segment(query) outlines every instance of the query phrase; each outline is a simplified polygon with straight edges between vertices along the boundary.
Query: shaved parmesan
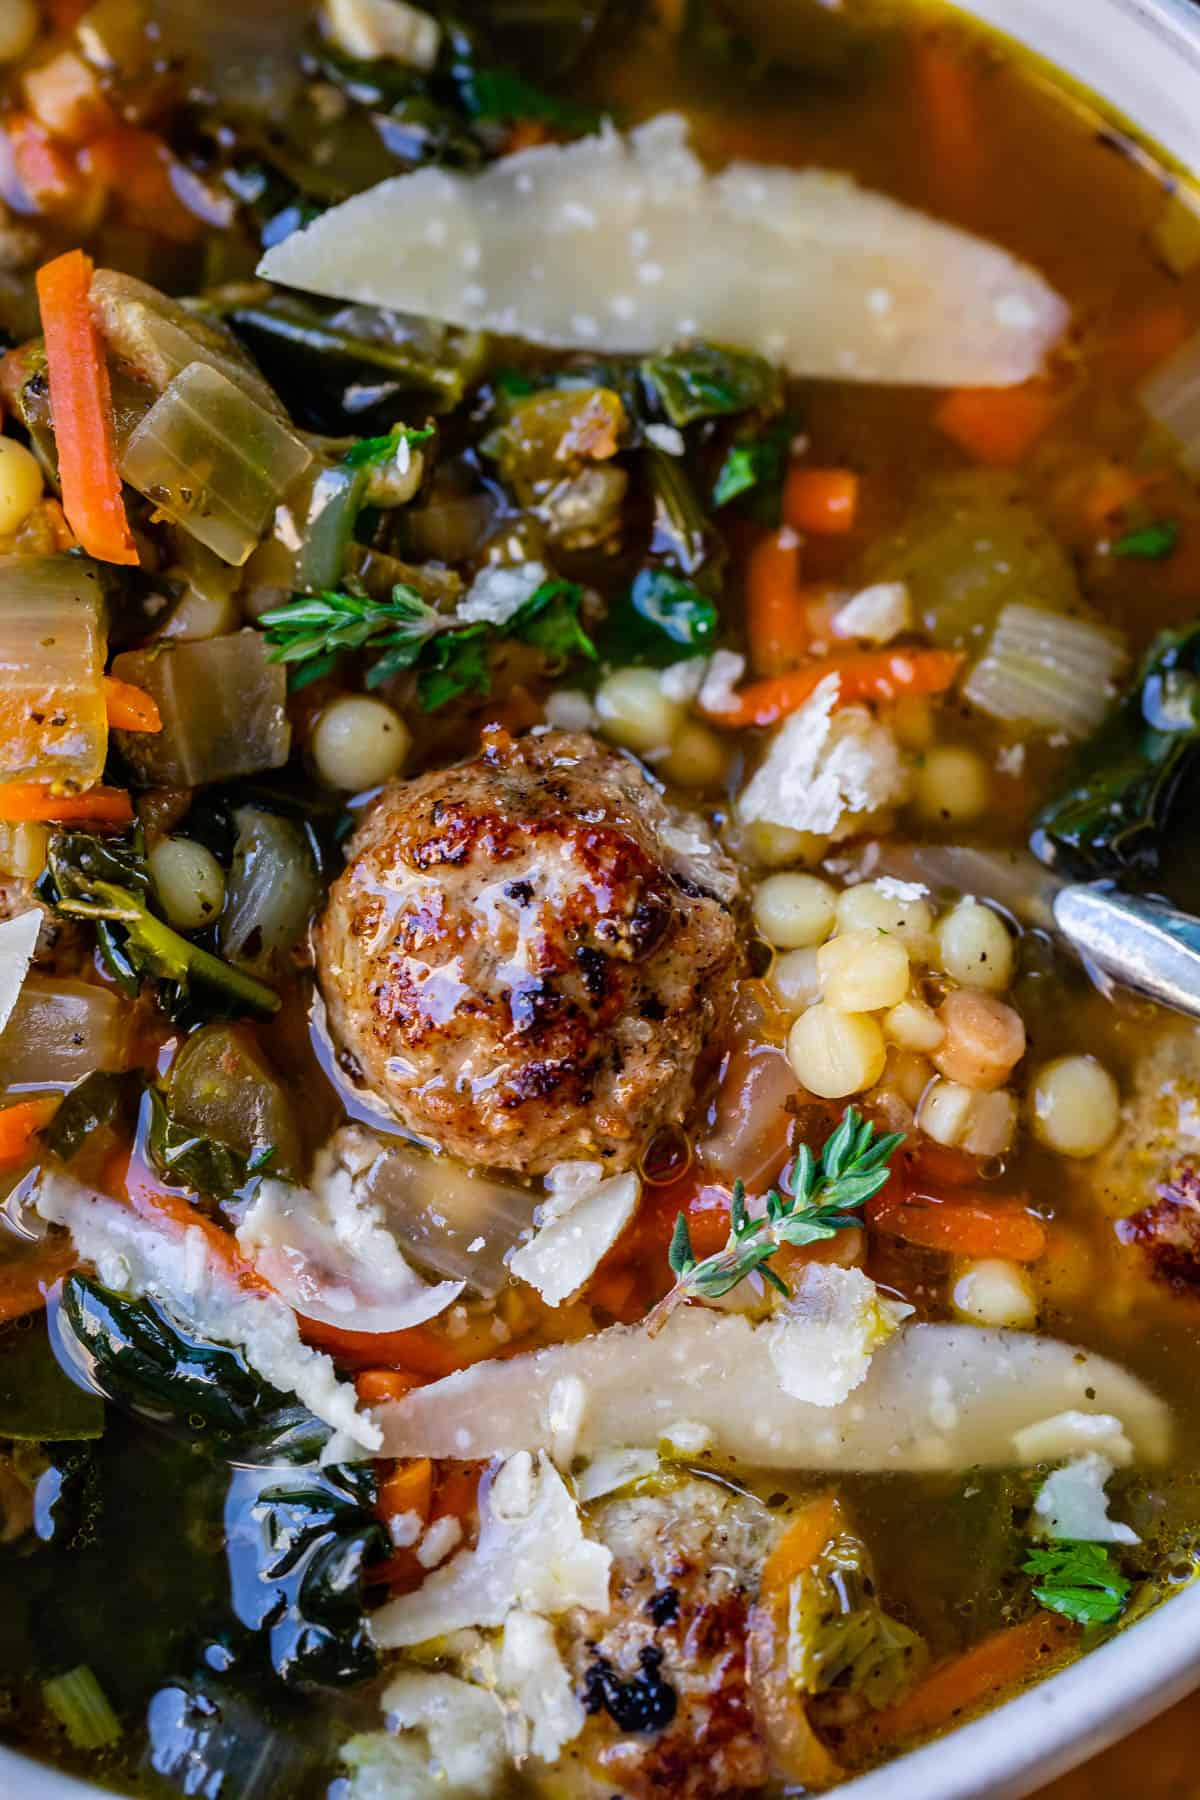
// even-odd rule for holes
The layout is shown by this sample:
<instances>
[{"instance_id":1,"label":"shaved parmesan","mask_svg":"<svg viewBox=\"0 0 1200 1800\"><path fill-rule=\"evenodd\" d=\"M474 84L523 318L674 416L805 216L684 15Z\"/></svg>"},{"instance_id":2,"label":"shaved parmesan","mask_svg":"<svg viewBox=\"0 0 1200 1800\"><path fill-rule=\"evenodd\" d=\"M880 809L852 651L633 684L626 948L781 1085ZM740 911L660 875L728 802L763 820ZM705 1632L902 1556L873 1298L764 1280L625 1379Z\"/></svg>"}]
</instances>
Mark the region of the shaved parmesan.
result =
<instances>
[{"instance_id":1,"label":"shaved parmesan","mask_svg":"<svg viewBox=\"0 0 1200 1800\"><path fill-rule=\"evenodd\" d=\"M854 594L839 607L832 620L833 634L838 637L885 645L914 626L913 609L908 586L902 582L882 582L867 587Z\"/></svg>"},{"instance_id":2,"label":"shaved parmesan","mask_svg":"<svg viewBox=\"0 0 1200 1800\"><path fill-rule=\"evenodd\" d=\"M497 1791L508 1763L501 1707L496 1698L476 1685L447 1674L408 1670L397 1675L383 1692L381 1703L390 1731L363 1734L347 1742L340 1754L351 1773L348 1800L485 1800Z\"/></svg>"},{"instance_id":3,"label":"shaved parmesan","mask_svg":"<svg viewBox=\"0 0 1200 1800\"><path fill-rule=\"evenodd\" d=\"M389 180L335 207L267 251L258 272L285 285L556 346L619 353L651 352L680 338L709 337L760 351L799 375L894 383L1005 386L1031 377L1067 323L1068 308L1037 273L996 247L857 185L847 175L736 162L711 176L690 148L685 119L664 114L625 137L610 128L572 144L535 147L468 174L430 167ZM892 303L881 311L872 297L885 289Z\"/></svg>"},{"instance_id":4,"label":"shaved parmesan","mask_svg":"<svg viewBox=\"0 0 1200 1800\"><path fill-rule=\"evenodd\" d=\"M365 1450L379 1450L382 1436L377 1425L358 1412L354 1387L339 1380L330 1357L302 1343L294 1312L273 1293L248 1291L236 1282L215 1255L203 1231L159 1224L63 1175L43 1171L33 1199L40 1216L69 1230L79 1257L95 1266L99 1281L126 1296L150 1295L187 1328L205 1337L240 1348L249 1364L263 1379L285 1392L292 1392L321 1419Z\"/></svg>"},{"instance_id":5,"label":"shaved parmesan","mask_svg":"<svg viewBox=\"0 0 1200 1800\"><path fill-rule=\"evenodd\" d=\"M473 1458L537 1448L546 1442L546 1408L553 1385L568 1375L579 1376L589 1396L577 1443L579 1454L590 1457L613 1445L654 1449L680 1419L710 1433L714 1454L753 1466L838 1471L930 1470L1012 1466L1020 1461L1014 1434L1065 1409L1116 1415L1140 1458L1161 1460L1170 1437L1167 1407L1143 1382L1111 1361L1057 1341L1025 1333L952 1325L907 1325L875 1353L866 1377L841 1404L821 1407L783 1392L763 1331L742 1316L689 1306L678 1311L655 1338L640 1327L613 1327L593 1337L503 1361L480 1363L377 1410L388 1455ZM790 1353L797 1365L805 1360L806 1332L818 1354L822 1333L795 1319Z\"/></svg>"},{"instance_id":6,"label":"shaved parmesan","mask_svg":"<svg viewBox=\"0 0 1200 1800\"><path fill-rule=\"evenodd\" d=\"M659 1466L659 1456L655 1450L622 1448L602 1452L591 1460L576 1478L576 1491L580 1502L586 1504L639 1482L657 1473Z\"/></svg>"},{"instance_id":7,"label":"shaved parmesan","mask_svg":"<svg viewBox=\"0 0 1200 1800\"><path fill-rule=\"evenodd\" d=\"M0 923L0 1033L10 1020L35 951L43 914L37 907Z\"/></svg>"},{"instance_id":8,"label":"shaved parmesan","mask_svg":"<svg viewBox=\"0 0 1200 1800\"><path fill-rule=\"evenodd\" d=\"M821 681L808 700L779 727L769 744L766 757L738 800L738 812L744 823L765 823L837 839L854 834L860 816L900 803L907 796L910 776L892 732L865 708L851 705L837 710L839 678L835 672Z\"/></svg>"},{"instance_id":9,"label":"shaved parmesan","mask_svg":"<svg viewBox=\"0 0 1200 1800\"><path fill-rule=\"evenodd\" d=\"M419 1644L468 1627L498 1627L515 1608L551 1615L579 1606L601 1613L607 1609L611 1554L604 1546L584 1538L575 1502L548 1458L521 1450L499 1469L482 1504L478 1543L473 1550L463 1550L413 1592L391 1600L371 1617L371 1631L382 1648L399 1648Z\"/></svg>"},{"instance_id":10,"label":"shaved parmesan","mask_svg":"<svg viewBox=\"0 0 1200 1800\"><path fill-rule=\"evenodd\" d=\"M428 1285L407 1262L393 1233L385 1225L383 1208L371 1196L366 1184L329 1153L318 1161L311 1190L274 1178L263 1181L238 1230L237 1243L259 1271L297 1312L318 1322L364 1332L387 1332L414 1327L437 1315L458 1298L465 1284L460 1280Z\"/></svg>"},{"instance_id":11,"label":"shaved parmesan","mask_svg":"<svg viewBox=\"0 0 1200 1800\"><path fill-rule=\"evenodd\" d=\"M1103 1456L1090 1453L1070 1462L1047 1478L1035 1499L1033 1529L1048 1538L1078 1541L1136 1544L1141 1541L1131 1527L1109 1517L1105 1484L1114 1472L1114 1465Z\"/></svg>"},{"instance_id":12,"label":"shaved parmesan","mask_svg":"<svg viewBox=\"0 0 1200 1800\"><path fill-rule=\"evenodd\" d=\"M455 616L458 622L483 622L503 626L537 591L548 579L548 570L538 561L529 561L518 565L489 564L482 568L457 606Z\"/></svg>"},{"instance_id":13,"label":"shaved parmesan","mask_svg":"<svg viewBox=\"0 0 1200 1800\"><path fill-rule=\"evenodd\" d=\"M873 1353L891 1337L912 1307L883 1299L875 1283L859 1269L817 1264L807 1266L790 1300L761 1329L783 1393L821 1407L837 1405L866 1378Z\"/></svg>"},{"instance_id":14,"label":"shaved parmesan","mask_svg":"<svg viewBox=\"0 0 1200 1800\"><path fill-rule=\"evenodd\" d=\"M585 1162L561 1163L545 1177L550 1197L540 1211L534 1237L510 1256L511 1273L536 1288L548 1305L555 1308L580 1290L632 1219L640 1196L640 1182L633 1172L604 1179L603 1165Z\"/></svg>"},{"instance_id":15,"label":"shaved parmesan","mask_svg":"<svg viewBox=\"0 0 1200 1800\"><path fill-rule=\"evenodd\" d=\"M1092 1452L1100 1454L1118 1466L1126 1466L1133 1461L1134 1448L1124 1431L1120 1418L1101 1412L1094 1413L1070 1409L1036 1421L1014 1436L1014 1448L1019 1463L1028 1466L1041 1462L1054 1461Z\"/></svg>"},{"instance_id":16,"label":"shaved parmesan","mask_svg":"<svg viewBox=\"0 0 1200 1800\"><path fill-rule=\"evenodd\" d=\"M322 0L322 23L333 42L348 56L356 60L369 61L385 57L423 71L432 69L436 61L442 30L433 17L402 0Z\"/></svg>"},{"instance_id":17,"label":"shaved parmesan","mask_svg":"<svg viewBox=\"0 0 1200 1800\"><path fill-rule=\"evenodd\" d=\"M564 1747L581 1733L587 1716L575 1693L549 1622L536 1615L519 1609L511 1612L505 1622L497 1665L498 1687L521 1710L524 1742L513 1746L518 1755L529 1752L550 1763L556 1760Z\"/></svg>"}]
</instances>

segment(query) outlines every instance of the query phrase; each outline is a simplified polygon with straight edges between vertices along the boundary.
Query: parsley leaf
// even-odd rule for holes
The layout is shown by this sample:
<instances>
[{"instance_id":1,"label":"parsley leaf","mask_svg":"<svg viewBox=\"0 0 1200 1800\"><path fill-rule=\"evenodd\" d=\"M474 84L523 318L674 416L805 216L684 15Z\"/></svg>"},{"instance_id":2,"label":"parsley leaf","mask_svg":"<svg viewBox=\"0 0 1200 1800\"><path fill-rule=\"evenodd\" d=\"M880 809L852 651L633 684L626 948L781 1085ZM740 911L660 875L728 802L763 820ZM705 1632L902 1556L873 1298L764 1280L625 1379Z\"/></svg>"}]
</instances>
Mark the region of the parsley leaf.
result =
<instances>
[{"instance_id":1,"label":"parsley leaf","mask_svg":"<svg viewBox=\"0 0 1200 1800\"><path fill-rule=\"evenodd\" d=\"M577 654L594 661L597 655L595 644L580 624L578 615L581 596L579 585L554 578L542 584L512 616L505 627L506 633L540 649L549 656L564 659Z\"/></svg>"},{"instance_id":2,"label":"parsley leaf","mask_svg":"<svg viewBox=\"0 0 1200 1800\"><path fill-rule=\"evenodd\" d=\"M654 391L670 422L679 428L703 419L774 407L779 402L780 378L771 364L759 355L718 345L699 343L645 359L640 366L643 378Z\"/></svg>"},{"instance_id":3,"label":"parsley leaf","mask_svg":"<svg viewBox=\"0 0 1200 1800\"><path fill-rule=\"evenodd\" d=\"M1128 532L1112 545L1112 555L1123 558L1149 560L1162 560L1170 556L1176 547L1179 536L1179 526L1175 520L1161 520Z\"/></svg>"},{"instance_id":4,"label":"parsley leaf","mask_svg":"<svg viewBox=\"0 0 1200 1800\"><path fill-rule=\"evenodd\" d=\"M790 420L785 419L752 438L738 439L729 447L713 488L712 501L714 507L721 508L737 498L742 498L742 509L759 523L773 528L779 523L783 486L794 428Z\"/></svg>"},{"instance_id":5,"label":"parsley leaf","mask_svg":"<svg viewBox=\"0 0 1200 1800\"><path fill-rule=\"evenodd\" d=\"M1023 1565L1023 1572L1036 1577L1033 1593L1041 1605L1082 1625L1102 1625L1114 1622L1124 1610L1132 1584L1115 1566L1107 1545L1086 1542L1062 1541L1048 1548L1032 1550Z\"/></svg>"},{"instance_id":6,"label":"parsley leaf","mask_svg":"<svg viewBox=\"0 0 1200 1800\"><path fill-rule=\"evenodd\" d=\"M414 428L401 426L386 435L361 439L346 452L343 461L347 467L354 468L383 466L394 458L402 442L407 443L410 448L425 442L434 435L434 427Z\"/></svg>"}]
</instances>

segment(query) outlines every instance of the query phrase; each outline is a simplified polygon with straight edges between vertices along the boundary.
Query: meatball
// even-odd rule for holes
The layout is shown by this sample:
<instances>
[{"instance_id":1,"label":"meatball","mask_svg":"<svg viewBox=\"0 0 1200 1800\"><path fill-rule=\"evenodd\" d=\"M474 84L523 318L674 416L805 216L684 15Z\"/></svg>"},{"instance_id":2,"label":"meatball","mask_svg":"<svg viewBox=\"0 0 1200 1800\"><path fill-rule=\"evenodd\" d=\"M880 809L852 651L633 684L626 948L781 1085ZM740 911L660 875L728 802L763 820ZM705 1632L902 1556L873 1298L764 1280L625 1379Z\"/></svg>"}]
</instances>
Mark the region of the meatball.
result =
<instances>
[{"instance_id":1,"label":"meatball","mask_svg":"<svg viewBox=\"0 0 1200 1800\"><path fill-rule=\"evenodd\" d=\"M518 741L492 727L478 758L387 786L360 829L316 931L317 963L331 1030L351 1071L388 1104L403 1126L474 1164L535 1174L573 1158L602 1159L612 1172L632 1166L657 1126L687 1112L701 1055L719 1045L730 1016L738 951L729 903L737 889L734 869L701 826L676 816L635 761L583 735L541 731Z\"/></svg>"}]
</instances>

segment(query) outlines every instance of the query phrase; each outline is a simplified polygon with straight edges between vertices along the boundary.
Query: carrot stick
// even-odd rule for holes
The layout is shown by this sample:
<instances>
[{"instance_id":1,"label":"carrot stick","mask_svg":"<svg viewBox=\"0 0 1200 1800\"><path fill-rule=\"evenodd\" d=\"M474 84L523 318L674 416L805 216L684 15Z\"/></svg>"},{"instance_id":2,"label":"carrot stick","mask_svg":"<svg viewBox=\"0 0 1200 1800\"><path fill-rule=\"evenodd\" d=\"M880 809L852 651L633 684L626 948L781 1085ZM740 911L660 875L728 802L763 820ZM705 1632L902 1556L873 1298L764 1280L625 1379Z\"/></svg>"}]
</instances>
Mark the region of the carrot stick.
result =
<instances>
[{"instance_id":1,"label":"carrot stick","mask_svg":"<svg viewBox=\"0 0 1200 1800\"><path fill-rule=\"evenodd\" d=\"M901 696L941 693L951 685L964 659L959 653L932 649L919 650L889 649L876 651L850 652L823 658L791 673L754 683L739 691L731 708L708 714L714 723L733 729L751 726L769 726L799 709L828 675L839 676L838 705L862 701L889 702Z\"/></svg>"},{"instance_id":2,"label":"carrot stick","mask_svg":"<svg viewBox=\"0 0 1200 1800\"><path fill-rule=\"evenodd\" d=\"M90 309L89 294L93 263L83 252L76 249L39 268L36 282L44 332L48 380L64 507L68 521L86 551L102 561L136 566L138 557L125 512L115 455L112 404L108 370Z\"/></svg>"},{"instance_id":3,"label":"carrot stick","mask_svg":"<svg viewBox=\"0 0 1200 1800\"><path fill-rule=\"evenodd\" d=\"M867 1210L871 1226L916 1245L970 1258L995 1257L1018 1262L1034 1262L1045 1252L1046 1234L1042 1222L1022 1208L1020 1203L976 1199L970 1196L950 1198L918 1191L898 1202L881 1194Z\"/></svg>"},{"instance_id":4,"label":"carrot stick","mask_svg":"<svg viewBox=\"0 0 1200 1800\"><path fill-rule=\"evenodd\" d=\"M57 1109L60 1100L57 1096L35 1098L0 1108L0 1167L19 1163L29 1151L33 1137L50 1121Z\"/></svg>"},{"instance_id":5,"label":"carrot stick","mask_svg":"<svg viewBox=\"0 0 1200 1800\"><path fill-rule=\"evenodd\" d=\"M792 529L788 528L762 538L751 551L745 569L746 624L752 665L758 674L772 677L795 665L807 651L810 639L803 590L799 582L799 544Z\"/></svg>"},{"instance_id":6,"label":"carrot stick","mask_svg":"<svg viewBox=\"0 0 1200 1800\"><path fill-rule=\"evenodd\" d=\"M369 1333L337 1327L300 1315L298 1321L304 1341L329 1353L348 1366L360 1368L394 1365L407 1373L439 1378L467 1366L470 1359L456 1352L450 1341L421 1326L391 1332Z\"/></svg>"},{"instance_id":7,"label":"carrot stick","mask_svg":"<svg viewBox=\"0 0 1200 1800\"><path fill-rule=\"evenodd\" d=\"M405 1513L416 1512L423 1521L428 1519L432 1502L433 1480L433 1465L429 1458L418 1458L399 1464L393 1472L379 1483L376 1511L386 1520Z\"/></svg>"},{"instance_id":8,"label":"carrot stick","mask_svg":"<svg viewBox=\"0 0 1200 1800\"><path fill-rule=\"evenodd\" d=\"M810 1500L792 1522L766 1558L760 1575L760 1592L764 1596L785 1587L814 1564L839 1527L840 1508L835 1493L827 1492Z\"/></svg>"},{"instance_id":9,"label":"carrot stick","mask_svg":"<svg viewBox=\"0 0 1200 1800\"><path fill-rule=\"evenodd\" d=\"M7 823L41 822L58 823L88 823L101 827L120 829L132 822L133 812L129 791L100 785L78 794L55 794L49 785L38 783L0 783L0 821Z\"/></svg>"},{"instance_id":10,"label":"carrot stick","mask_svg":"<svg viewBox=\"0 0 1200 1800\"><path fill-rule=\"evenodd\" d=\"M1020 1625L1003 1628L955 1658L936 1667L900 1701L875 1715L866 1728L880 1743L896 1743L922 1737L956 1722L962 1715L1034 1676L1042 1666L1061 1657L1077 1637L1077 1628L1061 1616L1041 1611Z\"/></svg>"},{"instance_id":11,"label":"carrot stick","mask_svg":"<svg viewBox=\"0 0 1200 1800\"><path fill-rule=\"evenodd\" d=\"M162 730L161 714L153 696L141 688L111 676L104 676L104 685L108 727L136 732L155 733Z\"/></svg>"},{"instance_id":12,"label":"carrot stick","mask_svg":"<svg viewBox=\"0 0 1200 1800\"><path fill-rule=\"evenodd\" d=\"M917 49L916 84L920 120L940 179L964 186L972 185L978 173L979 136L973 77L962 58L933 36L921 39Z\"/></svg>"},{"instance_id":13,"label":"carrot stick","mask_svg":"<svg viewBox=\"0 0 1200 1800\"><path fill-rule=\"evenodd\" d=\"M1060 403L1057 393L1045 383L1037 380L1006 388L967 388L951 391L933 414L936 426L978 462L996 467L1012 467L1024 461L1053 421Z\"/></svg>"},{"instance_id":14,"label":"carrot stick","mask_svg":"<svg viewBox=\"0 0 1200 1800\"><path fill-rule=\"evenodd\" d=\"M858 501L859 477L849 469L793 467L789 472L785 483L782 506L783 517L793 529L818 535L839 535L849 532L855 523Z\"/></svg>"},{"instance_id":15,"label":"carrot stick","mask_svg":"<svg viewBox=\"0 0 1200 1800\"><path fill-rule=\"evenodd\" d=\"M365 1405L371 1406L402 1399L410 1392L423 1384L422 1379L408 1372L384 1368L362 1370L356 1377L355 1386L359 1400Z\"/></svg>"}]
</instances>

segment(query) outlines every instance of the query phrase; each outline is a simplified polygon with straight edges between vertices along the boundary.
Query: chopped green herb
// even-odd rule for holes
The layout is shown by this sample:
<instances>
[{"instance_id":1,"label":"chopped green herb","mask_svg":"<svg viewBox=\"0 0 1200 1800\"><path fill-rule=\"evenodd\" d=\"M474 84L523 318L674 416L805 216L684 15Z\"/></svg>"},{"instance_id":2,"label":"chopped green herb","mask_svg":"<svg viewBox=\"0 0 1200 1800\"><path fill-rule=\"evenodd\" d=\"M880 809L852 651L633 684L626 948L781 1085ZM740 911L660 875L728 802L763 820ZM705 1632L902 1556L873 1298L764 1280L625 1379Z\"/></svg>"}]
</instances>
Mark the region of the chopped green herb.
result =
<instances>
[{"instance_id":1,"label":"chopped green herb","mask_svg":"<svg viewBox=\"0 0 1200 1800\"><path fill-rule=\"evenodd\" d=\"M399 426L386 435L361 439L346 452L343 461L350 468L381 466L392 460L396 455L402 442L412 448L429 440L434 434L434 427L415 428Z\"/></svg>"},{"instance_id":2,"label":"chopped green herb","mask_svg":"<svg viewBox=\"0 0 1200 1800\"><path fill-rule=\"evenodd\" d=\"M794 428L791 420L783 420L752 438L737 440L729 447L714 486L712 500L714 507L721 508L738 498L742 500L741 510L747 512L761 525L774 527L779 523L783 485Z\"/></svg>"},{"instance_id":3,"label":"chopped green herb","mask_svg":"<svg viewBox=\"0 0 1200 1800\"><path fill-rule=\"evenodd\" d=\"M1176 547L1179 536L1179 526L1174 520L1164 520L1149 524L1125 534L1112 545L1112 553L1115 557L1148 560L1162 560L1170 556Z\"/></svg>"},{"instance_id":4,"label":"chopped green herb","mask_svg":"<svg viewBox=\"0 0 1200 1800\"><path fill-rule=\"evenodd\" d=\"M490 669L488 651L494 634L485 623L478 623L439 634L431 642L418 678L418 696L425 711L434 711L456 698L472 693L487 694L490 688Z\"/></svg>"},{"instance_id":5,"label":"chopped green herb","mask_svg":"<svg viewBox=\"0 0 1200 1800\"><path fill-rule=\"evenodd\" d=\"M876 1136L874 1125L849 1106L816 1160L807 1146L802 1146L791 1168L790 1195L771 1188L765 1198L765 1215L755 1219L749 1215L742 1181L733 1183L729 1237L724 1249L698 1262L693 1252L686 1213L678 1213L668 1258L677 1283L650 1315L651 1330L658 1330L675 1307L685 1298L718 1299L756 1270L781 1293L789 1293L786 1283L766 1263L783 1244L802 1246L833 1238L839 1230L860 1225L859 1209L885 1185L889 1175L888 1160L904 1140L902 1132Z\"/></svg>"},{"instance_id":6,"label":"chopped green herb","mask_svg":"<svg viewBox=\"0 0 1200 1800\"><path fill-rule=\"evenodd\" d=\"M1110 1550L1106 1545L1086 1542L1062 1541L1049 1548L1033 1550L1022 1565L1024 1572L1036 1577L1033 1593L1041 1605L1082 1625L1101 1625L1113 1623L1124 1610L1132 1584L1113 1564Z\"/></svg>"},{"instance_id":7,"label":"chopped green herb","mask_svg":"<svg viewBox=\"0 0 1200 1800\"><path fill-rule=\"evenodd\" d=\"M339 652L360 650L368 645L385 652L386 671L381 676L375 664L373 685L401 669L411 667L427 641L443 625L443 618L411 587L398 582L388 600L379 601L365 595L329 590L310 596L298 595L285 605L265 613L261 619L274 661L310 666L315 659L323 674Z\"/></svg>"},{"instance_id":8,"label":"chopped green herb","mask_svg":"<svg viewBox=\"0 0 1200 1800\"><path fill-rule=\"evenodd\" d=\"M645 359L641 366L643 378L653 389L671 424L681 427L700 420L777 406L781 388L778 373L766 359L751 353L712 344L696 344Z\"/></svg>"},{"instance_id":9,"label":"chopped green herb","mask_svg":"<svg viewBox=\"0 0 1200 1800\"><path fill-rule=\"evenodd\" d=\"M595 645L578 620L581 590L577 584L554 578L542 584L512 616L505 627L505 633L541 649L547 656L565 659L577 654L594 661L597 654Z\"/></svg>"}]
</instances>

